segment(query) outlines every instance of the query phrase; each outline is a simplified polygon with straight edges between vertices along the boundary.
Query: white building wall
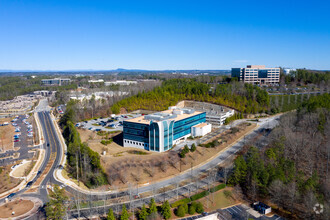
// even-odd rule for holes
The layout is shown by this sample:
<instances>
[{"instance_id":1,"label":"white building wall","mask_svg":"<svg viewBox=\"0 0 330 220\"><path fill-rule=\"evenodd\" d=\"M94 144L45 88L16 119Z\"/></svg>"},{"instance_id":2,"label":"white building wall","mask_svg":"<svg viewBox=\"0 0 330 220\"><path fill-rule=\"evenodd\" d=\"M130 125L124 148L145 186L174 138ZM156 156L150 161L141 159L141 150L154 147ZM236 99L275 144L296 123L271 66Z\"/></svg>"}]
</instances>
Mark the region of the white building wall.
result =
<instances>
[{"instance_id":1,"label":"white building wall","mask_svg":"<svg viewBox=\"0 0 330 220\"><path fill-rule=\"evenodd\" d=\"M211 132L212 126L211 124L208 124L202 127L193 126L192 129L192 136L194 137L198 137L206 135L206 134Z\"/></svg>"},{"instance_id":2,"label":"white building wall","mask_svg":"<svg viewBox=\"0 0 330 220\"><path fill-rule=\"evenodd\" d=\"M135 141L127 139L123 139L123 146L126 147L132 147L136 148L143 149L145 148L144 143L144 142Z\"/></svg>"}]
</instances>

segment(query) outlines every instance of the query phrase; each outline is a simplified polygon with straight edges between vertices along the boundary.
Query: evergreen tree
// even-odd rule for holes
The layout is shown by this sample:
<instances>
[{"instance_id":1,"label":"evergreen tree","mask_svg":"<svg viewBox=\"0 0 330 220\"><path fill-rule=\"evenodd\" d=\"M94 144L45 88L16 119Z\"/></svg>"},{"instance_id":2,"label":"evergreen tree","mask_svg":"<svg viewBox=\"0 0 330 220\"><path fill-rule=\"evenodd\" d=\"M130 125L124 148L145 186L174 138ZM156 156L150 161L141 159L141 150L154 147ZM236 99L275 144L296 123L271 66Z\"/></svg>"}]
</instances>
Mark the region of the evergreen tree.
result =
<instances>
[{"instance_id":1,"label":"evergreen tree","mask_svg":"<svg viewBox=\"0 0 330 220\"><path fill-rule=\"evenodd\" d=\"M194 205L190 205L188 211L189 214L191 215L195 214L196 210L195 211L195 206Z\"/></svg>"},{"instance_id":2,"label":"evergreen tree","mask_svg":"<svg viewBox=\"0 0 330 220\"><path fill-rule=\"evenodd\" d=\"M168 201L165 201L165 202L162 206L161 208L163 217L165 218L163 219L167 219L166 220L171 218L171 210L170 205Z\"/></svg>"},{"instance_id":3,"label":"evergreen tree","mask_svg":"<svg viewBox=\"0 0 330 220\"><path fill-rule=\"evenodd\" d=\"M107 216L107 220L115 220L115 217L112 209L110 208L108 213Z\"/></svg>"},{"instance_id":4,"label":"evergreen tree","mask_svg":"<svg viewBox=\"0 0 330 220\"><path fill-rule=\"evenodd\" d=\"M190 150L192 152L196 151L196 147L195 143L193 143Z\"/></svg>"},{"instance_id":5,"label":"evergreen tree","mask_svg":"<svg viewBox=\"0 0 330 220\"><path fill-rule=\"evenodd\" d=\"M180 205L176 211L176 215L179 217L184 217L186 213L185 210L184 206L182 205Z\"/></svg>"},{"instance_id":6,"label":"evergreen tree","mask_svg":"<svg viewBox=\"0 0 330 220\"><path fill-rule=\"evenodd\" d=\"M129 214L127 210L125 205L123 205L120 219L123 220L128 220L129 218Z\"/></svg>"},{"instance_id":7,"label":"evergreen tree","mask_svg":"<svg viewBox=\"0 0 330 220\"><path fill-rule=\"evenodd\" d=\"M65 202L68 198L65 194L64 188L61 189L58 185L54 185L54 190L50 192L49 197L50 197L50 201L46 204L46 208L45 208L47 219L62 219L66 212L66 208L64 204Z\"/></svg>"},{"instance_id":8,"label":"evergreen tree","mask_svg":"<svg viewBox=\"0 0 330 220\"><path fill-rule=\"evenodd\" d=\"M154 199L153 197L150 201L149 206L149 215L154 214L152 213L157 213L157 209L156 204Z\"/></svg>"},{"instance_id":9,"label":"evergreen tree","mask_svg":"<svg viewBox=\"0 0 330 220\"><path fill-rule=\"evenodd\" d=\"M204 208L201 202L198 202L196 205L196 211L197 213L201 213L204 212Z\"/></svg>"},{"instance_id":10,"label":"evergreen tree","mask_svg":"<svg viewBox=\"0 0 330 220\"><path fill-rule=\"evenodd\" d=\"M145 208L145 204L143 204L143 205L140 212L139 213L139 219L142 220L146 220L148 215L148 212L146 206Z\"/></svg>"}]
</instances>

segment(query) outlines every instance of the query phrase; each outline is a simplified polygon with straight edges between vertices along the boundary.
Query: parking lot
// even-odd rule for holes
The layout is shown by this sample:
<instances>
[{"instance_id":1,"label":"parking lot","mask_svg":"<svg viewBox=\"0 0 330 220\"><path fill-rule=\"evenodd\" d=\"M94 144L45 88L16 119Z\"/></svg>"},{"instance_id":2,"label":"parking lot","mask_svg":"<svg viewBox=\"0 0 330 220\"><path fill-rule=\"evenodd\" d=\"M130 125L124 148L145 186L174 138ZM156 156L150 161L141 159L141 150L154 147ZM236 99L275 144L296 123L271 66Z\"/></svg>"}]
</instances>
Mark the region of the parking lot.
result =
<instances>
[{"instance_id":1,"label":"parking lot","mask_svg":"<svg viewBox=\"0 0 330 220\"><path fill-rule=\"evenodd\" d=\"M124 114L120 115L117 115L113 117L102 118L94 119L77 123L76 126L77 127L94 131L123 131L123 121L129 119L141 116L141 114Z\"/></svg>"},{"instance_id":2,"label":"parking lot","mask_svg":"<svg viewBox=\"0 0 330 220\"><path fill-rule=\"evenodd\" d=\"M202 215L198 215L180 219L183 220L189 220L196 219L209 215L216 213L217 213L218 219L225 220L229 220L233 219L238 220L247 219L251 219L278 220L283 220L285 219L277 215L273 215L272 217L267 217L269 216L262 215L255 211L250 207L246 205L242 204L234 206L223 209L219 209L215 211L207 213L203 213Z\"/></svg>"},{"instance_id":3,"label":"parking lot","mask_svg":"<svg viewBox=\"0 0 330 220\"><path fill-rule=\"evenodd\" d=\"M14 148L19 150L10 150L0 154L0 166L4 166L15 162L15 161L32 158L34 156L34 152L28 152L32 149L37 148L33 146L33 144L32 125L26 121L27 116L23 115L19 115L21 116L16 117L16 120L13 120L11 124L7 126L15 126L15 134L13 138L14 146Z\"/></svg>"}]
</instances>

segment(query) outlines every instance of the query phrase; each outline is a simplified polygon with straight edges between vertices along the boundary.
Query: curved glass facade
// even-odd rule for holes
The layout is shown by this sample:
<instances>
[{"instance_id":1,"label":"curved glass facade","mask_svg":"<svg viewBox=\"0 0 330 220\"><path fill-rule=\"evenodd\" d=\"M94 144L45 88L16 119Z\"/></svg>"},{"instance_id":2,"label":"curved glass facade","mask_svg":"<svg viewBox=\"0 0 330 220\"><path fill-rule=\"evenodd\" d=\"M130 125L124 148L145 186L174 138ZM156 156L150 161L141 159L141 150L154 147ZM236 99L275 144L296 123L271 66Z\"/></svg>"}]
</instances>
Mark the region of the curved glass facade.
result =
<instances>
[{"instance_id":1,"label":"curved glass facade","mask_svg":"<svg viewBox=\"0 0 330 220\"><path fill-rule=\"evenodd\" d=\"M124 121L123 128L124 147L127 140L130 144L136 144L137 147L142 148L139 146L144 145L144 149L152 151L160 152L170 150L173 146L173 142L178 139L185 138L191 134L191 127L201 123L206 122L206 113L204 112L176 121L171 119L160 121L150 121L150 124L145 124L141 123L131 122ZM133 145L126 145L131 146Z\"/></svg>"}]
</instances>

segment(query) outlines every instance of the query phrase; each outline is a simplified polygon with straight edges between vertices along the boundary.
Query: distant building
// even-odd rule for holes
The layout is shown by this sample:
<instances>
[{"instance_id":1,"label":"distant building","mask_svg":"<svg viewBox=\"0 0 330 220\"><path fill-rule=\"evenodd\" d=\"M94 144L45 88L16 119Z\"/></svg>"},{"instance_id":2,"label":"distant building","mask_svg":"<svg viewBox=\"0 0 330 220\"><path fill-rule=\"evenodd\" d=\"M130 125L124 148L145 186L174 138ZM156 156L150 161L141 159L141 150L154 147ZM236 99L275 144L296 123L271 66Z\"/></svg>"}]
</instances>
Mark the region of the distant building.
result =
<instances>
[{"instance_id":1,"label":"distant building","mask_svg":"<svg viewBox=\"0 0 330 220\"><path fill-rule=\"evenodd\" d=\"M67 84L71 82L71 80L69 79L56 78L52 79L43 79L41 80L43 85L54 86L59 86Z\"/></svg>"},{"instance_id":2,"label":"distant building","mask_svg":"<svg viewBox=\"0 0 330 220\"><path fill-rule=\"evenodd\" d=\"M102 83L105 81L103 79L100 79L96 80L88 80L89 83Z\"/></svg>"},{"instance_id":3,"label":"distant building","mask_svg":"<svg viewBox=\"0 0 330 220\"><path fill-rule=\"evenodd\" d=\"M110 81L103 83L106 85L104 86L117 85L115 84L120 85L124 85L137 84L137 81L131 81L121 80L117 80L115 81Z\"/></svg>"},{"instance_id":4,"label":"distant building","mask_svg":"<svg viewBox=\"0 0 330 220\"><path fill-rule=\"evenodd\" d=\"M284 74L288 75L289 74L292 72L296 71L296 69L288 68L284 68L283 70Z\"/></svg>"},{"instance_id":5,"label":"distant building","mask_svg":"<svg viewBox=\"0 0 330 220\"><path fill-rule=\"evenodd\" d=\"M123 143L124 147L132 147L144 149L151 151L162 152L169 150L176 144L187 139L187 137L192 136L192 131L194 126L201 124L198 131L198 134L206 134L211 125L206 125L206 113L204 112L195 111L194 109L180 108L173 106L168 109L168 110L126 120L123 123Z\"/></svg>"},{"instance_id":6,"label":"distant building","mask_svg":"<svg viewBox=\"0 0 330 220\"><path fill-rule=\"evenodd\" d=\"M244 83L259 84L272 84L279 83L280 79L280 68L267 68L263 65L247 65L247 67L245 68L232 68L231 76L233 77L237 77L239 81L243 81Z\"/></svg>"}]
</instances>

